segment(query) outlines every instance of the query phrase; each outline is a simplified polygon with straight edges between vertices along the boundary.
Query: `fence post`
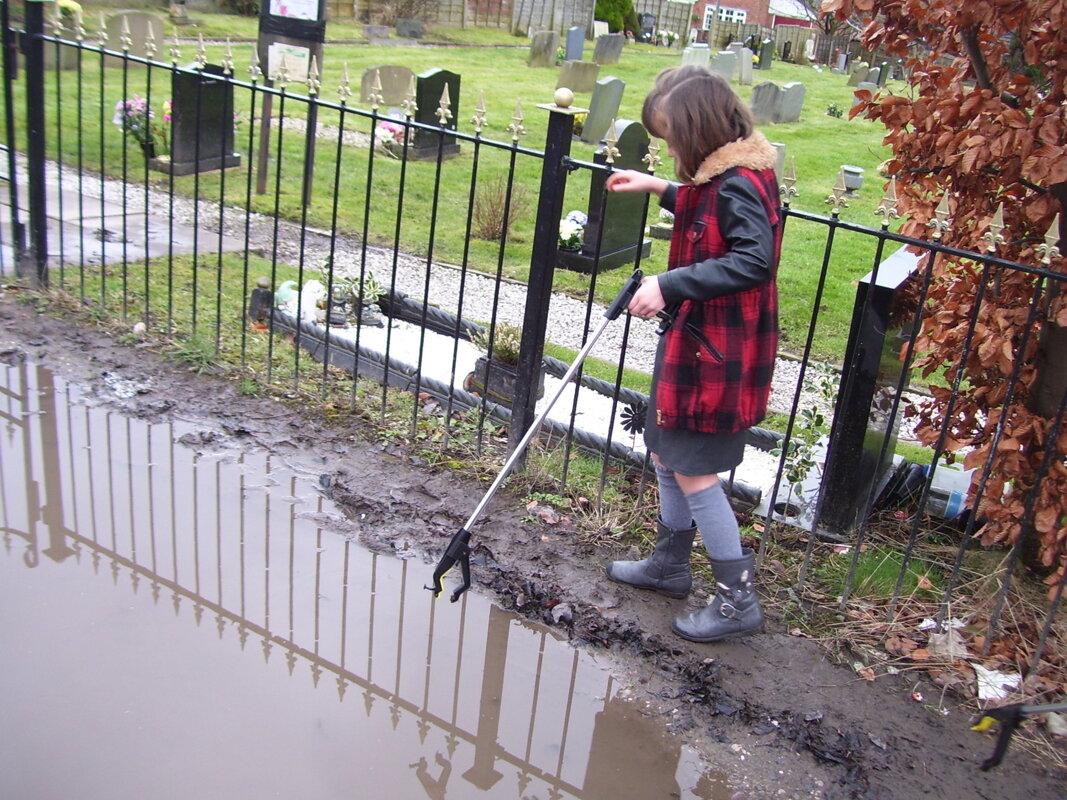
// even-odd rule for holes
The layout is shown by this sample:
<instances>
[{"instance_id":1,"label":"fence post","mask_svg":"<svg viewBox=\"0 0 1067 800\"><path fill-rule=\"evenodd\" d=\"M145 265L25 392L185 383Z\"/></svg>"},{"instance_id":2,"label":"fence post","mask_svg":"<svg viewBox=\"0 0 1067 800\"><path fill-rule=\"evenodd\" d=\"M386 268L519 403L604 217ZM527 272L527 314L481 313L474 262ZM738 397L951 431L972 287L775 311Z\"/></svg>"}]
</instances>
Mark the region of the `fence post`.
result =
<instances>
[{"instance_id":1,"label":"fence post","mask_svg":"<svg viewBox=\"0 0 1067 800\"><path fill-rule=\"evenodd\" d=\"M17 275L31 277L40 287L48 284L47 265L47 226L44 169L45 148L44 53L44 3L40 0L25 3L25 37L22 44L26 65L27 153L29 219L31 242L16 266Z\"/></svg>"},{"instance_id":2,"label":"fence post","mask_svg":"<svg viewBox=\"0 0 1067 800\"><path fill-rule=\"evenodd\" d=\"M532 248L528 290L524 315L518 367L518 377L512 409L512 421L509 431L509 452L513 452L535 418L536 390L541 367L558 245L559 226L567 175L565 160L570 153L574 114L586 110L552 104L538 104L538 108L548 111L550 115L546 141ZM524 456L516 462L516 467L522 467Z\"/></svg>"}]
</instances>

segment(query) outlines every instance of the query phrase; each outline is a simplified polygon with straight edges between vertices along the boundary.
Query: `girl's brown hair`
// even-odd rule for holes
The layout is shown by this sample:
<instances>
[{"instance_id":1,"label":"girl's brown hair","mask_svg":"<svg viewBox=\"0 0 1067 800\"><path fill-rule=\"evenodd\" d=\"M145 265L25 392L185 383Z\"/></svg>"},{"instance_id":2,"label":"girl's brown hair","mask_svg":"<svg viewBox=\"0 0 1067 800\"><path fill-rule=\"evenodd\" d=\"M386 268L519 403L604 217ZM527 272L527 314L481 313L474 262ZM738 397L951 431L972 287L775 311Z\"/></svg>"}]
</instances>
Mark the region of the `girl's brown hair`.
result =
<instances>
[{"instance_id":1,"label":"girl's brown hair","mask_svg":"<svg viewBox=\"0 0 1067 800\"><path fill-rule=\"evenodd\" d=\"M646 127L654 135L667 139L674 154L678 177L685 181L691 181L702 163L709 155L724 145L751 135L754 126L750 112L723 77L699 67L697 72L690 72L680 76L676 73L667 76L662 88L658 79L649 97L654 99L651 105L646 101L642 116Z\"/></svg>"}]
</instances>

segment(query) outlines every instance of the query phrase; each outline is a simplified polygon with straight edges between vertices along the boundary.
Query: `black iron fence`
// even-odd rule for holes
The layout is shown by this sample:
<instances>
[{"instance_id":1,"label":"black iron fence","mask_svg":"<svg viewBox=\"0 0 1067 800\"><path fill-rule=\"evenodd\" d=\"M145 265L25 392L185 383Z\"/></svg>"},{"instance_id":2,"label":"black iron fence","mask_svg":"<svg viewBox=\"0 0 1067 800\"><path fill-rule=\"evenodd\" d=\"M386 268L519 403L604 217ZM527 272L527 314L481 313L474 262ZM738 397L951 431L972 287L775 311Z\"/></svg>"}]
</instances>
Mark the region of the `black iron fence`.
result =
<instances>
[{"instance_id":1,"label":"black iron fence","mask_svg":"<svg viewBox=\"0 0 1067 800\"><path fill-rule=\"evenodd\" d=\"M90 312L172 340L193 363L230 362L251 380L316 392L333 403L395 425L399 417L412 437L449 443L472 434L480 447L506 427L513 447L535 418L541 385L562 376L567 364L545 352L578 351L598 321L597 287L607 265L626 271L643 263L647 204L619 209L602 189L606 174L621 166L656 168L658 153L638 124L611 123L592 162L570 157L576 110L549 104L530 112L549 115L544 149L526 147L523 109L515 109L504 141L487 138L484 101L469 119L455 119L459 77L442 70L402 80L376 73L342 81L337 100L324 98L316 64L252 62L243 80L229 48L210 66L202 43L192 63L183 64L182 45L169 45L170 63L158 60L156 41L109 43L103 31L91 42L81 26L43 34L39 4L29 4L21 48L26 70L16 75L13 29L4 27L10 197L0 273L21 275L73 296ZM753 455L730 480L735 504L753 515L765 546L776 530L809 530L798 584L804 583L825 542L849 553L839 603L850 603L878 513L906 507L904 532L890 543L898 570L887 605L889 616L915 595L911 583L919 549L954 519L938 565L946 578L929 593L938 626L949 623L967 550L983 521L976 513L988 486L983 470L957 475L944 464L951 423L921 464L895 453L904 407L918 391L909 380L925 303L903 319L893 310L898 288L908 277L926 290L943 258L962 262L978 276L970 323L961 340L961 363L981 344L978 317L999 274L1023 275L1033 285L1028 322L1011 358L1030 349L1039 316L1064 283L1055 242L1048 242L1042 264L1028 266L997 258L995 244L985 253L960 251L939 242L948 214L938 216L929 242L895 234L893 191L882 204L880 229L840 219L849 192L844 175L829 199L829 217L791 208L793 176L782 170L786 252L800 230L824 243L818 280L797 363L777 387L781 424L749 432ZM638 413L656 339L652 324L623 317L595 355L606 369L584 371L546 424L549 460L565 488L578 452L595 459L600 498L616 473L644 475L647 454L624 420ZM848 279L831 271L835 241L845 234L871 242L869 272L859 283L848 350L830 364L813 362L825 288ZM996 569L995 607L984 616L986 651L1000 630L1003 605L1013 594L1013 568L1038 523L1029 503L1021 534ZM1055 624L1064 584L1059 582L1027 653L1031 672L1061 644ZM586 237L578 250L560 249L565 198L586 215ZM583 301L552 292L560 264L590 273ZM1065 457L1056 443L1067 397L1062 399L1033 493ZM1004 384L998 438L1017 400L1018 368ZM488 365L508 349L517 368L512 379L498 377ZM962 371L946 366L949 396L960 393ZM28 235L24 235L18 198L26 195ZM518 264L526 276L519 283L504 276ZM47 74L40 65L49 49L55 57ZM518 214L517 207L534 202L533 215ZM161 96L172 104L162 121Z\"/></svg>"}]
</instances>

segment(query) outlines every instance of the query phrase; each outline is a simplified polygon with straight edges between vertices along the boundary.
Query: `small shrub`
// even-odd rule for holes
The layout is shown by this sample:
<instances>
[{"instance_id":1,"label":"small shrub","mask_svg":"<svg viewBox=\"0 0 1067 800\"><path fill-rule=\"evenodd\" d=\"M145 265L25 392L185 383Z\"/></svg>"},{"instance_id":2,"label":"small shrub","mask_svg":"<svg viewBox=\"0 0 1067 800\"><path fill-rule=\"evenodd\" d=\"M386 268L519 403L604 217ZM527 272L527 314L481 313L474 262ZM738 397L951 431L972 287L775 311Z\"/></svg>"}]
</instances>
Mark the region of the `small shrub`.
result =
<instances>
[{"instance_id":1,"label":"small shrub","mask_svg":"<svg viewBox=\"0 0 1067 800\"><path fill-rule=\"evenodd\" d=\"M491 357L495 360L507 364L514 365L518 364L522 333L519 327L506 323L498 323L495 328L495 335L490 336L491 329L487 327L470 335L470 340L476 347L489 354L491 343Z\"/></svg>"},{"instance_id":2,"label":"small shrub","mask_svg":"<svg viewBox=\"0 0 1067 800\"><path fill-rule=\"evenodd\" d=\"M510 207L506 203L508 196L508 185L506 176L499 176L480 185L476 193L473 211L472 232L477 238L489 241L501 241L510 237L512 228L516 219L525 212L529 204L526 187L513 185L511 189ZM505 219L505 207L508 213Z\"/></svg>"}]
</instances>

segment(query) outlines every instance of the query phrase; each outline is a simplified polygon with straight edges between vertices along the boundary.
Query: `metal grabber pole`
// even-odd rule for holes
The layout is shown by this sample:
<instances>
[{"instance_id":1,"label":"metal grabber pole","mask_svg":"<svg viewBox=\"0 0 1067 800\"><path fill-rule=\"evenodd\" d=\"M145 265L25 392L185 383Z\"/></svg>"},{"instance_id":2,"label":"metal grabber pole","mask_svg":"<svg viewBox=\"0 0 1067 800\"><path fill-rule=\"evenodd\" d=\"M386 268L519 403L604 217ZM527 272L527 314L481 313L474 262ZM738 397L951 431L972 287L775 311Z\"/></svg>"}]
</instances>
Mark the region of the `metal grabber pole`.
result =
<instances>
[{"instance_id":1,"label":"metal grabber pole","mask_svg":"<svg viewBox=\"0 0 1067 800\"><path fill-rule=\"evenodd\" d=\"M557 390L533 422L507 460L491 485L466 522L453 537L441 558L433 574L432 585L426 587L437 597L443 589L442 578L456 563L460 564L462 573L462 584L451 594L451 602L455 602L471 585L469 556L471 529L494 495L519 460L553 407L574 377L584 361L608 325L617 318L629 304L642 279L642 270L634 271L613 302L604 313L602 321L586 342L563 377Z\"/></svg>"}]
</instances>

